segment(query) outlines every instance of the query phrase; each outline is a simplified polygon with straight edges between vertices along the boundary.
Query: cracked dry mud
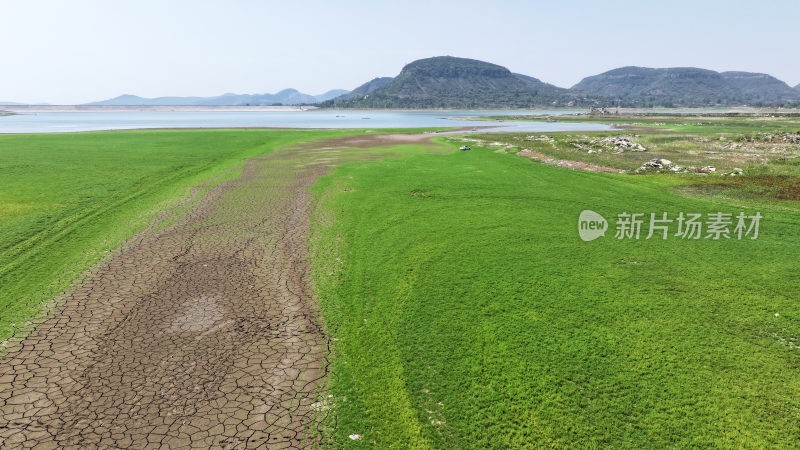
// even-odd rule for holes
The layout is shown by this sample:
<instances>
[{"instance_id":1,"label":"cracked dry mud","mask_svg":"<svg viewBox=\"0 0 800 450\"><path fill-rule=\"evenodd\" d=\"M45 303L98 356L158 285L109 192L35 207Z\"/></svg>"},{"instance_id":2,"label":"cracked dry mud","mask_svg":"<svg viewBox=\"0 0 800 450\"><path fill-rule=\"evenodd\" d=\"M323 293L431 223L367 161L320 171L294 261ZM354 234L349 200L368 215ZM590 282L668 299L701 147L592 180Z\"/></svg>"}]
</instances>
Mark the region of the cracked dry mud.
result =
<instances>
[{"instance_id":1,"label":"cracked dry mud","mask_svg":"<svg viewBox=\"0 0 800 450\"><path fill-rule=\"evenodd\" d=\"M302 447L316 443L314 404L328 371L328 340L310 288L307 242L310 225L311 195L308 188L330 167L345 160L370 158L368 150L340 150L344 148L382 146L428 139L421 135L376 135L309 144L281 150L247 162L239 178L211 187L197 207L178 223L158 231L144 232L127 242L118 256L103 265L0 360L0 447L56 447Z\"/></svg>"}]
</instances>

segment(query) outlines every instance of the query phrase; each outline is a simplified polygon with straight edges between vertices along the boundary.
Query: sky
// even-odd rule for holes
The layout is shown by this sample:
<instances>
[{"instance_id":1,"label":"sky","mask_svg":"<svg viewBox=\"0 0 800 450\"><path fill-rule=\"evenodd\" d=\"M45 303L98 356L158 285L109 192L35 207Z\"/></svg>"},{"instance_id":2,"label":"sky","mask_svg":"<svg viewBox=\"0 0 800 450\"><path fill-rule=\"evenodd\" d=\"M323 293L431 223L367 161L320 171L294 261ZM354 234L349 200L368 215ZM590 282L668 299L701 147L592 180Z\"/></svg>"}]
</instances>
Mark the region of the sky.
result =
<instances>
[{"instance_id":1,"label":"sky","mask_svg":"<svg viewBox=\"0 0 800 450\"><path fill-rule=\"evenodd\" d=\"M289 87L314 95L333 89L351 89L377 76L394 76L412 60L433 56L448 55L489 61L562 87L570 87L584 77L628 65L655 67L695 66L715 70L738 70L769 73L793 86L799 83L800 0L588 1L445 0L365 1L171 0L0 0L0 100L27 103L77 104L130 94L146 97L169 96L211 96L226 93L273 93Z\"/></svg>"}]
</instances>

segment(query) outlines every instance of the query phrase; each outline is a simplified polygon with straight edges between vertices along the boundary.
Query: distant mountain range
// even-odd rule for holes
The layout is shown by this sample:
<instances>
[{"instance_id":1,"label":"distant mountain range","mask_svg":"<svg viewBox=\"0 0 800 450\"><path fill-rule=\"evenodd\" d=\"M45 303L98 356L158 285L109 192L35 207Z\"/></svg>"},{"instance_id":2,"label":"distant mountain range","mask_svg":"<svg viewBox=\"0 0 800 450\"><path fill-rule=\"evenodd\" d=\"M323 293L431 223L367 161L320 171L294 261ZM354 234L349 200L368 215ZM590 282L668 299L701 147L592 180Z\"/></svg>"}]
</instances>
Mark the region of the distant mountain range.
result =
<instances>
[{"instance_id":1,"label":"distant mountain range","mask_svg":"<svg viewBox=\"0 0 800 450\"><path fill-rule=\"evenodd\" d=\"M667 107L800 105L800 88L791 88L786 83L766 74L743 72L719 72L695 68L671 68L659 69L636 67L624 67L586 78L570 89L559 88L533 77L513 73L504 67L482 61L446 56L417 60L405 66L397 77L375 79L346 94L322 103L320 106L350 108L521 108L548 106L578 106Z\"/></svg>"},{"instance_id":2,"label":"distant mountain range","mask_svg":"<svg viewBox=\"0 0 800 450\"><path fill-rule=\"evenodd\" d=\"M133 95L124 95L103 101L88 103L87 106L246 106L266 106L278 104L285 105L313 104L325 101L340 96L349 92L341 89L332 90L320 95L308 95L293 89L286 89L274 94L233 94L229 93L213 97L170 97L144 98Z\"/></svg>"}]
</instances>

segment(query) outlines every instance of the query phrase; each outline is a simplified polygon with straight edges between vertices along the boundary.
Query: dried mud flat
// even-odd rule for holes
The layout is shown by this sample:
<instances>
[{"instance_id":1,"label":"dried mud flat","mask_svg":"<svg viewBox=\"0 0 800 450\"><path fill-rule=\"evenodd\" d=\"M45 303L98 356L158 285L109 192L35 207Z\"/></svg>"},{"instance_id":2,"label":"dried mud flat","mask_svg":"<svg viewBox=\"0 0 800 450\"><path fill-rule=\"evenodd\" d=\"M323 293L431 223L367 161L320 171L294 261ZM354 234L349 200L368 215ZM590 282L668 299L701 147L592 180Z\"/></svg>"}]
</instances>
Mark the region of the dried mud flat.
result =
<instances>
[{"instance_id":1,"label":"dried mud flat","mask_svg":"<svg viewBox=\"0 0 800 450\"><path fill-rule=\"evenodd\" d=\"M247 162L239 178L211 187L196 207L174 225L134 237L114 259L104 264L0 360L0 446L7 448L106 447L294 448L322 444L315 429L320 412L313 409L328 372L328 340L310 286L307 243L312 203L309 187L332 166L347 160L374 158L367 148L427 141L431 135L371 135L313 143L280 150Z\"/></svg>"}]
</instances>

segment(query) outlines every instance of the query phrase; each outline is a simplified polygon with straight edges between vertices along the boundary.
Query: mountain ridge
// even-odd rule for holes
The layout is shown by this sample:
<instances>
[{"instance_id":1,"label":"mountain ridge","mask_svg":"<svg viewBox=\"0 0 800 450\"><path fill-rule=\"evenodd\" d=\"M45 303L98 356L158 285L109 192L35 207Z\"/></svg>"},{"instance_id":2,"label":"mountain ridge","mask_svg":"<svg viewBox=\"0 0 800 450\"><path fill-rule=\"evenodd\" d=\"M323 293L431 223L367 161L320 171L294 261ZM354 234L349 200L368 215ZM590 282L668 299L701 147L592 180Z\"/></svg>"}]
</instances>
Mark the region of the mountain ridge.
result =
<instances>
[{"instance_id":1,"label":"mountain ridge","mask_svg":"<svg viewBox=\"0 0 800 450\"><path fill-rule=\"evenodd\" d=\"M404 66L398 75L381 86L362 96L340 96L319 106L328 107L359 108L482 108L519 108L539 106L551 106L555 104L572 102L573 105L580 100L578 95L573 95L569 90L545 83L533 77L513 73L505 67L478 60L448 56L439 56L414 61Z\"/></svg>"},{"instance_id":2,"label":"mountain ridge","mask_svg":"<svg viewBox=\"0 0 800 450\"><path fill-rule=\"evenodd\" d=\"M228 93L211 97L166 97L146 98L128 94L79 106L234 106L317 105L322 107L423 109L428 108L463 109L495 108L572 107L671 107L800 106L800 85L792 87L769 74L739 71L716 71L694 67L655 68L634 66L621 67L586 77L570 88L559 87L532 76L512 72L505 67L485 61L449 56L438 56L413 61L405 65L397 76L373 78L352 90L335 89L318 95L310 95L291 88L274 93L256 94L240 94ZM4 102L9 106L22 104L13 102Z\"/></svg>"},{"instance_id":3,"label":"mountain ridge","mask_svg":"<svg viewBox=\"0 0 800 450\"><path fill-rule=\"evenodd\" d=\"M514 73L502 66L487 62L449 56L440 56L417 60L405 65L396 77L375 79L360 86L350 93L319 104L324 107L359 108L398 108L402 109L431 108L503 108L603 106L640 107L680 107L800 105L800 87L793 88L769 74L738 71L719 72L695 67L656 68L625 66L585 78L571 88L562 88L542 81L532 76ZM381 80L381 85L376 87L375 80Z\"/></svg>"}]
</instances>

